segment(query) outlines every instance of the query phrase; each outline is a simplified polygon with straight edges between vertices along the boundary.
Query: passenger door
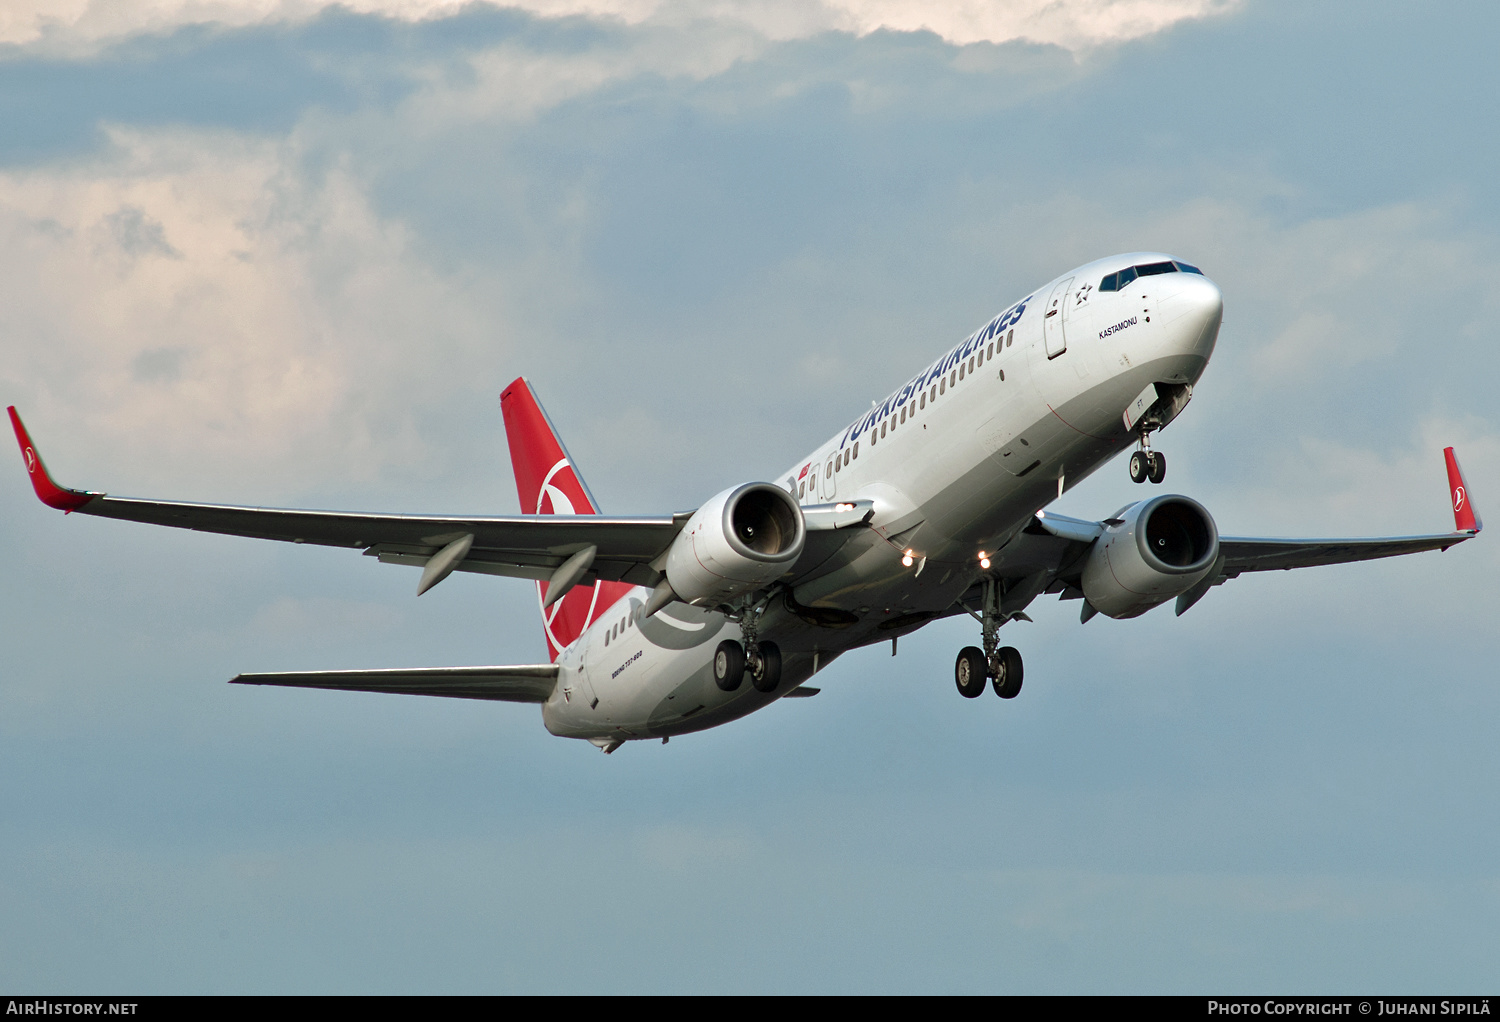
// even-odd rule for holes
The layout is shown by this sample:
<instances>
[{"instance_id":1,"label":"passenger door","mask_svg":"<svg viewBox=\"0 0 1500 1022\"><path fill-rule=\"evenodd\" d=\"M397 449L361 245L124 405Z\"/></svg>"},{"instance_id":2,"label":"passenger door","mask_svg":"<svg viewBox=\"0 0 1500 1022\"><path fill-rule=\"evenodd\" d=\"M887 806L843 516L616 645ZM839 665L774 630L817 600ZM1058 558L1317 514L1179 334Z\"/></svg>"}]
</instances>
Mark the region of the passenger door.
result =
<instances>
[{"instance_id":1,"label":"passenger door","mask_svg":"<svg viewBox=\"0 0 1500 1022\"><path fill-rule=\"evenodd\" d=\"M1044 339L1047 358L1052 359L1066 352L1066 340L1064 324L1064 305L1074 278L1070 277L1055 285L1048 300L1043 321Z\"/></svg>"},{"instance_id":2,"label":"passenger door","mask_svg":"<svg viewBox=\"0 0 1500 1022\"><path fill-rule=\"evenodd\" d=\"M830 455L824 459L817 469L819 475L820 497L825 502L830 502L835 498L837 473L832 470L834 456Z\"/></svg>"}]
</instances>

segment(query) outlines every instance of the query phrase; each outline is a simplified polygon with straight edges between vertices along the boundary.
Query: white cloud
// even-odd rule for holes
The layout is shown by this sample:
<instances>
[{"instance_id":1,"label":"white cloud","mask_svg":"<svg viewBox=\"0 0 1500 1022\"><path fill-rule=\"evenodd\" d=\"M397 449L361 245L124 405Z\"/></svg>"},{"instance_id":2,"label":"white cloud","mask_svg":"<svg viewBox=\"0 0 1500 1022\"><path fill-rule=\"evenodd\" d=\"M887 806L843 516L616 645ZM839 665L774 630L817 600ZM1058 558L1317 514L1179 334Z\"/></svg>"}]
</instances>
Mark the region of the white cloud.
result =
<instances>
[{"instance_id":1,"label":"white cloud","mask_svg":"<svg viewBox=\"0 0 1500 1022\"><path fill-rule=\"evenodd\" d=\"M315 175L302 171L293 147L228 135L116 133L106 154L82 164L0 173L0 330L6 390L32 421L44 450L71 449L71 468L102 446L88 441L107 435L115 482L142 483L179 455L219 483L259 476L291 485L314 474L369 479L390 459L415 460L421 452L410 418L427 372L458 345L477 343L463 301L412 256L406 230L373 214L356 180L338 168ZM111 480L67 472L63 481L100 487Z\"/></svg>"},{"instance_id":2,"label":"white cloud","mask_svg":"<svg viewBox=\"0 0 1500 1022\"><path fill-rule=\"evenodd\" d=\"M600 48L577 54L543 54L523 46L507 43L488 48L469 59L474 78L459 85L437 76L405 106L405 122L412 131L425 133L493 119L524 120L567 101L647 73L699 81L724 72L740 60L754 58L764 47L764 42L749 33L733 30L692 33L692 45L684 45L682 36L675 33L646 33L621 47Z\"/></svg>"},{"instance_id":3,"label":"white cloud","mask_svg":"<svg viewBox=\"0 0 1500 1022\"><path fill-rule=\"evenodd\" d=\"M1154 34L1182 21L1218 15L1236 8L1240 0L949 0L933 4L907 0L820 0L801 3L748 0L522 0L495 5L516 8L547 18L578 16L635 24L654 22L670 25L693 21L717 21L748 26L771 39L801 38L821 31L837 30L865 34L879 30L930 31L955 44L1023 40L1052 44L1075 51ZM184 25L240 26L305 20L336 4L330 0L13 0L0 9L0 42L76 51L133 35L167 32ZM466 5L467 0L338 0L336 5L356 12L409 21L449 16Z\"/></svg>"},{"instance_id":4,"label":"white cloud","mask_svg":"<svg viewBox=\"0 0 1500 1022\"><path fill-rule=\"evenodd\" d=\"M921 3L910 0L829 0L829 6L839 12L861 34L883 29L902 31L928 30L959 45L981 42L998 43L1019 39L1050 44L1073 50L1143 37L1163 30L1179 22L1224 13L1236 6L1235 0L953 0L947 3Z\"/></svg>"}]
</instances>

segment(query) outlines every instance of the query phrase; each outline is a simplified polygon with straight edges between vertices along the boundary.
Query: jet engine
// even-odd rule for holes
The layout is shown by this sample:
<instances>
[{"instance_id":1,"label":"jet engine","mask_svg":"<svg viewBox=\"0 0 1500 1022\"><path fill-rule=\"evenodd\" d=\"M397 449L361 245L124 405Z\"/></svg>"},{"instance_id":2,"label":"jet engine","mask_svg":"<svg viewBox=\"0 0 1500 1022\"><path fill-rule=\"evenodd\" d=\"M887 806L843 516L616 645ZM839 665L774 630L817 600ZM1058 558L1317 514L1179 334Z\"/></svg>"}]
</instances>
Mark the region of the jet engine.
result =
<instances>
[{"instance_id":1,"label":"jet engine","mask_svg":"<svg viewBox=\"0 0 1500 1022\"><path fill-rule=\"evenodd\" d=\"M716 606L763 587L790 569L804 550L805 525L799 504L787 491L770 483L748 483L721 492L697 510L669 549L664 573L677 599L700 606Z\"/></svg>"},{"instance_id":2,"label":"jet engine","mask_svg":"<svg viewBox=\"0 0 1500 1022\"><path fill-rule=\"evenodd\" d=\"M1132 618L1188 590L1212 569L1220 552L1217 528L1209 512L1199 503L1181 495L1165 495L1131 505L1106 522L1106 530L1094 543L1083 568L1082 587L1086 599L1097 611L1115 619Z\"/></svg>"}]
</instances>

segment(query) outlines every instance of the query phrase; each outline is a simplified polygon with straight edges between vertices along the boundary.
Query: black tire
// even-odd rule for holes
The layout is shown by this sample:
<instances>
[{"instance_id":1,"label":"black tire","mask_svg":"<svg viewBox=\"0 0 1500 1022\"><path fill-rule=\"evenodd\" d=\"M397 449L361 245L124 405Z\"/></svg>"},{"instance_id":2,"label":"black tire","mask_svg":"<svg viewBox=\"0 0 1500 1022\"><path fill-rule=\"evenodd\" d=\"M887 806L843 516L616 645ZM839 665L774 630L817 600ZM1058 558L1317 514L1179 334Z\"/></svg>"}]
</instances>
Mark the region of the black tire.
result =
<instances>
[{"instance_id":1,"label":"black tire","mask_svg":"<svg viewBox=\"0 0 1500 1022\"><path fill-rule=\"evenodd\" d=\"M1007 699L1015 698L1021 690L1024 671L1022 657L1017 649L1007 646L1000 649L997 655L999 667L993 682L994 691L1000 698Z\"/></svg>"},{"instance_id":2,"label":"black tire","mask_svg":"<svg viewBox=\"0 0 1500 1022\"><path fill-rule=\"evenodd\" d=\"M1149 478L1151 483L1160 484L1164 480L1166 473L1166 463L1165 454L1158 452L1154 452L1150 455Z\"/></svg>"},{"instance_id":3,"label":"black tire","mask_svg":"<svg viewBox=\"0 0 1500 1022\"><path fill-rule=\"evenodd\" d=\"M1136 483L1143 483L1148 476L1150 469L1145 453L1139 450L1132 453L1129 463L1129 472L1131 480Z\"/></svg>"},{"instance_id":4,"label":"black tire","mask_svg":"<svg viewBox=\"0 0 1500 1022\"><path fill-rule=\"evenodd\" d=\"M782 663L779 647L774 642L762 642L757 644L759 671L749 671L753 687L763 693L772 693L779 687Z\"/></svg>"},{"instance_id":5,"label":"black tire","mask_svg":"<svg viewBox=\"0 0 1500 1022\"><path fill-rule=\"evenodd\" d=\"M740 643L734 640L724 640L718 645L713 661L714 680L721 691L732 692L739 688L745 672L745 653Z\"/></svg>"},{"instance_id":6,"label":"black tire","mask_svg":"<svg viewBox=\"0 0 1500 1022\"><path fill-rule=\"evenodd\" d=\"M987 673L987 667L983 653L979 648L970 646L962 649L957 658L955 669L955 678L958 690L966 698L976 698L984 691Z\"/></svg>"}]
</instances>

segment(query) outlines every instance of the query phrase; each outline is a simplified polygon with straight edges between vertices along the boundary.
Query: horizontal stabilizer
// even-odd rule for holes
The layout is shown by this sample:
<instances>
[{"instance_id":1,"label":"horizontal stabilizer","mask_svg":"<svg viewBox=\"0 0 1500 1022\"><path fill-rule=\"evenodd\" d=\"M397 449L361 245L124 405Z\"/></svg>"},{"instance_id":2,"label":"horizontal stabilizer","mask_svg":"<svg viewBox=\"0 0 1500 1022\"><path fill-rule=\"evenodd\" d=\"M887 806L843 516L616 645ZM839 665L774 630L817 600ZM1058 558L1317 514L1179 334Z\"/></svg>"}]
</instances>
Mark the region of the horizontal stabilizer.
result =
<instances>
[{"instance_id":1,"label":"horizontal stabilizer","mask_svg":"<svg viewBox=\"0 0 1500 1022\"><path fill-rule=\"evenodd\" d=\"M556 684L559 670L555 664L516 666L493 666L242 674L231 680L231 684L267 685L521 702L542 703L549 698Z\"/></svg>"}]
</instances>

